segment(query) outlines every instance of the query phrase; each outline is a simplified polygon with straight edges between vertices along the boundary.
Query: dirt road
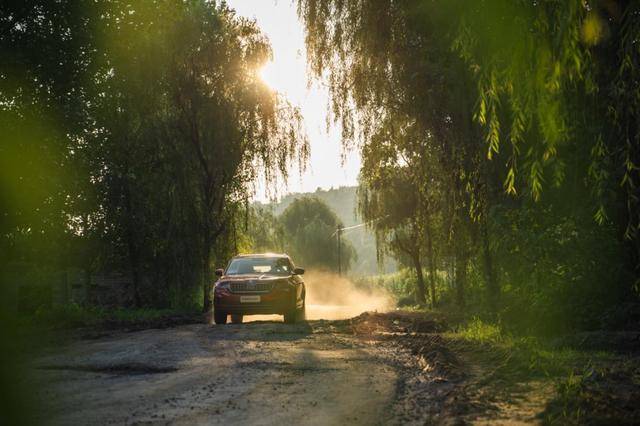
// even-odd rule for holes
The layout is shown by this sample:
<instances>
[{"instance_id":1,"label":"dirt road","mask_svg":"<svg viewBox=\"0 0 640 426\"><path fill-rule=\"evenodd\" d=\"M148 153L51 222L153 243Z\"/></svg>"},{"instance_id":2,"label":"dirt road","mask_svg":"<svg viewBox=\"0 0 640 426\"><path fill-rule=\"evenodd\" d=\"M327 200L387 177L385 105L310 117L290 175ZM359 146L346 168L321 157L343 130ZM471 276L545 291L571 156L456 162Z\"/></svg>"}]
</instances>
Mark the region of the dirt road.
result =
<instances>
[{"instance_id":1,"label":"dirt road","mask_svg":"<svg viewBox=\"0 0 640 426\"><path fill-rule=\"evenodd\" d=\"M36 382L30 387L37 395L38 424L179 424L322 425L431 424L637 424L640 417L636 402L639 394L637 352L599 355L590 351L578 352L559 365L557 352L546 362L547 351L535 358L530 352L518 352L495 345L482 345L448 336L446 323L438 315L399 311L382 314L364 313L348 320L312 320L296 325L283 324L281 319L222 326L199 324L183 325L185 318L171 318L144 327L165 327L125 332L107 328L89 330L40 356L31 363Z\"/></svg>"},{"instance_id":2,"label":"dirt road","mask_svg":"<svg viewBox=\"0 0 640 426\"><path fill-rule=\"evenodd\" d=\"M39 358L35 366L41 381L39 395L46 403L47 413L43 423L62 424L324 424L377 424L393 422L400 373L397 361L391 362L385 350L347 334L333 332L331 322L315 321L293 326L271 321L262 321L247 324L220 326L200 324L116 334L98 339L77 341L55 353Z\"/></svg>"}]
</instances>

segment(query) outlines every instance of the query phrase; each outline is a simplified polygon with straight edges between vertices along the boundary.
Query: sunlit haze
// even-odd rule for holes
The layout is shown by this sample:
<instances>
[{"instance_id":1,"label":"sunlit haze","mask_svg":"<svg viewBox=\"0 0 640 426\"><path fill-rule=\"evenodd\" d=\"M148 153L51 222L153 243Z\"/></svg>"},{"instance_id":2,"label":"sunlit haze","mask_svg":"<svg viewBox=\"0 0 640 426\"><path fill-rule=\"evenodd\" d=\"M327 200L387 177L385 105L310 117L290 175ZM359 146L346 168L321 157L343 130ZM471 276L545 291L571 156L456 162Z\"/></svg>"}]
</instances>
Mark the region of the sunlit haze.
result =
<instances>
[{"instance_id":1,"label":"sunlit haze","mask_svg":"<svg viewBox=\"0 0 640 426\"><path fill-rule=\"evenodd\" d=\"M292 192L313 192L319 187L324 189L348 185L355 185L360 165L360 158L358 152L344 152L341 147L339 126L331 125L327 132L328 91L317 82L313 82L308 88L308 81L303 27L297 16L295 4L289 0L228 0L228 5L236 10L237 14L254 20L270 40L273 51L273 61L266 64L259 72L261 77L270 87L286 97L290 102L301 109L311 149L308 169L302 175L295 164L290 169L290 176L285 189L279 189L279 196ZM260 185L255 199L262 201L266 200L264 185Z\"/></svg>"}]
</instances>

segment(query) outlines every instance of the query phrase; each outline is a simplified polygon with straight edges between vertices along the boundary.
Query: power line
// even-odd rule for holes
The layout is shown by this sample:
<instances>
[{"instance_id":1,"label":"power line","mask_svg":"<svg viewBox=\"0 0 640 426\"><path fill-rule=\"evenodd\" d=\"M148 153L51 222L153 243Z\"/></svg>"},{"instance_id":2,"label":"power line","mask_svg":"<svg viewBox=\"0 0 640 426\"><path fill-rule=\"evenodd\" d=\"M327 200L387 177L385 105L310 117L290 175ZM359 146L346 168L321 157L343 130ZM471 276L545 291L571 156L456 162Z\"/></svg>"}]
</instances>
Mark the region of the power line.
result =
<instances>
[{"instance_id":1,"label":"power line","mask_svg":"<svg viewBox=\"0 0 640 426\"><path fill-rule=\"evenodd\" d=\"M337 251L338 275L341 275L341 236L345 231L349 231L355 229L374 223L379 220L386 218L389 215L369 221L347 227L338 227L334 233L333 233L330 238L337 234Z\"/></svg>"},{"instance_id":2,"label":"power line","mask_svg":"<svg viewBox=\"0 0 640 426\"><path fill-rule=\"evenodd\" d=\"M338 232L342 232L358 228L365 226L369 224L375 223L375 222L385 218L386 216L379 218L369 221L347 227L341 227L337 228L335 232L331 235L331 237L335 236Z\"/></svg>"},{"instance_id":3,"label":"power line","mask_svg":"<svg viewBox=\"0 0 640 426\"><path fill-rule=\"evenodd\" d=\"M348 227L342 228L342 231L344 231L359 228L363 226L367 225L368 222L364 222L366 223L363 223L355 225Z\"/></svg>"}]
</instances>

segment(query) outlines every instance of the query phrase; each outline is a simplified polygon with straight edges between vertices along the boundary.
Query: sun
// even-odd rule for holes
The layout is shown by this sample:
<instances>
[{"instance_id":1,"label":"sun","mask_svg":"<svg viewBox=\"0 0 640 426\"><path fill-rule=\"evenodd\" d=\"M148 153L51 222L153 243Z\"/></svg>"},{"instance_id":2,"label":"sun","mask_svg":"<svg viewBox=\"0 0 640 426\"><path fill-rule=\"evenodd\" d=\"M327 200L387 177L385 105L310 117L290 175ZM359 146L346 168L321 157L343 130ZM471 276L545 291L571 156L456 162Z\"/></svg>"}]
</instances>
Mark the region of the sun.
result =
<instances>
[{"instance_id":1,"label":"sun","mask_svg":"<svg viewBox=\"0 0 640 426\"><path fill-rule=\"evenodd\" d=\"M257 73L260 79L269 87L273 90L280 92L282 88L278 86L280 82L278 76L278 75L274 61L268 61L259 68Z\"/></svg>"},{"instance_id":2,"label":"sun","mask_svg":"<svg viewBox=\"0 0 640 426\"><path fill-rule=\"evenodd\" d=\"M304 101L307 93L307 79L305 62L296 56L290 54L275 55L274 59L265 63L257 70L257 74L261 81L272 90L285 97L295 104L299 104Z\"/></svg>"}]
</instances>

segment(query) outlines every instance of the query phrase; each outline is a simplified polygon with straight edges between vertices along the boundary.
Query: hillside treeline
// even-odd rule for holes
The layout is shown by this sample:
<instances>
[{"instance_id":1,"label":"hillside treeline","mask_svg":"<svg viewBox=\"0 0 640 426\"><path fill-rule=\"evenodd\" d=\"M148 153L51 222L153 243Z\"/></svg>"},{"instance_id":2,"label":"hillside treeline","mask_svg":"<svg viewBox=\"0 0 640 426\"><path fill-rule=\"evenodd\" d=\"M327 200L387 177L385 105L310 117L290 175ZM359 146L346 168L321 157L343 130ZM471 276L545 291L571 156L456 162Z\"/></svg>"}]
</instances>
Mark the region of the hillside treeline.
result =
<instances>
[{"instance_id":1,"label":"hillside treeline","mask_svg":"<svg viewBox=\"0 0 640 426\"><path fill-rule=\"evenodd\" d=\"M278 202L270 203L267 207L271 209L275 215L279 215L297 199L309 197L317 198L333 210L344 227L351 228L341 233L341 237L352 245L356 255L350 265L349 272L350 276L367 276L393 272L398 268L392 257L378 259L376 248L376 239L373 231L364 226L360 226L364 221L358 213L357 204L357 186L342 186L338 188L323 189L317 188L315 192L303 193L291 193L281 198ZM329 233L334 234L335 229Z\"/></svg>"},{"instance_id":2,"label":"hillside treeline","mask_svg":"<svg viewBox=\"0 0 640 426\"><path fill-rule=\"evenodd\" d=\"M265 175L268 187L286 174L292 162L305 163L308 149L298 112L262 82L256 71L272 56L268 42L253 22L236 16L223 2L191 1L79 2L66 0L56 1L3 2L0 11L0 54L3 58L0 73L0 185L2 233L0 238L3 275L13 270L50 283L55 271L78 268L87 272L122 271L132 278L133 305L175 306L207 305L213 263L226 261L236 249L257 175Z\"/></svg>"},{"instance_id":3,"label":"hillside treeline","mask_svg":"<svg viewBox=\"0 0 640 426\"><path fill-rule=\"evenodd\" d=\"M253 206L250 210L250 217L248 221L248 226L244 232L245 238L240 251L251 252L274 252L287 253L297 266L328 271L337 271L347 272L355 262L358 254L352 243L344 237L339 239L336 234L338 229L345 226L332 208L318 197L312 196L300 196L291 201L278 216L273 205L265 206Z\"/></svg>"},{"instance_id":4,"label":"hillside treeline","mask_svg":"<svg viewBox=\"0 0 640 426\"><path fill-rule=\"evenodd\" d=\"M632 1L542 1L520 0L442 1L412 0L399 2L320 0L299 0L299 13L305 23L310 67L319 76L325 76L331 93L333 118L342 124L344 144L361 150L363 161L360 179L359 209L376 233L380 255L392 255L416 271L415 301L432 305L449 302L461 312L478 311L512 326L532 331L565 331L625 322L624 303L637 301L639 256L640 134L638 126L640 51L640 3Z\"/></svg>"}]
</instances>

